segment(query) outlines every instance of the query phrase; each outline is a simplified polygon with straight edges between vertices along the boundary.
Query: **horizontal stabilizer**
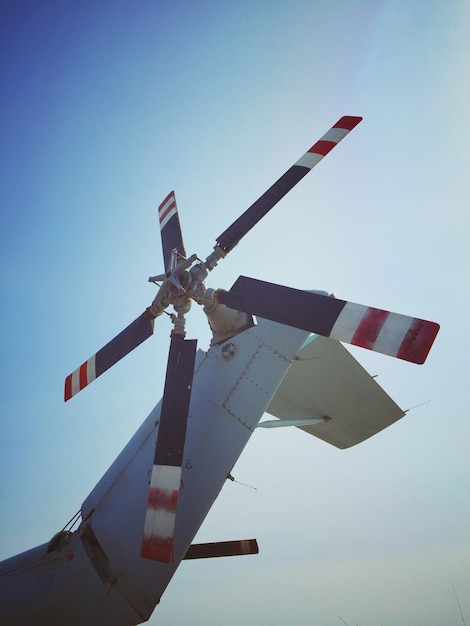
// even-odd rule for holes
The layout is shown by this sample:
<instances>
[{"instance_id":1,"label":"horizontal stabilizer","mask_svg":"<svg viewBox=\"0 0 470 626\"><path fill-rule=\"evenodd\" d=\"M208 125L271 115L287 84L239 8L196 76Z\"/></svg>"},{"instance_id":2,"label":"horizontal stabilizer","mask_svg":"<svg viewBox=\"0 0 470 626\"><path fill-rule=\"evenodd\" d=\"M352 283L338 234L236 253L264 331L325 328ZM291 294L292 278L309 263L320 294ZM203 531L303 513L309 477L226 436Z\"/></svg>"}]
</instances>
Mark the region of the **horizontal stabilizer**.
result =
<instances>
[{"instance_id":1,"label":"horizontal stabilizer","mask_svg":"<svg viewBox=\"0 0 470 626\"><path fill-rule=\"evenodd\" d=\"M343 449L357 444L374 435L404 416L404 412L397 405L348 351L341 343L324 337L312 336L299 352L268 407L267 412L283 420L306 418L321 418L318 423L311 425L298 425L301 429L339 448Z\"/></svg>"},{"instance_id":2,"label":"horizontal stabilizer","mask_svg":"<svg viewBox=\"0 0 470 626\"><path fill-rule=\"evenodd\" d=\"M256 539L251 539L249 540L244 540L217 542L194 544L190 546L184 558L185 560L194 559L209 558L233 556L253 554L258 554L259 552L258 544Z\"/></svg>"}]
</instances>

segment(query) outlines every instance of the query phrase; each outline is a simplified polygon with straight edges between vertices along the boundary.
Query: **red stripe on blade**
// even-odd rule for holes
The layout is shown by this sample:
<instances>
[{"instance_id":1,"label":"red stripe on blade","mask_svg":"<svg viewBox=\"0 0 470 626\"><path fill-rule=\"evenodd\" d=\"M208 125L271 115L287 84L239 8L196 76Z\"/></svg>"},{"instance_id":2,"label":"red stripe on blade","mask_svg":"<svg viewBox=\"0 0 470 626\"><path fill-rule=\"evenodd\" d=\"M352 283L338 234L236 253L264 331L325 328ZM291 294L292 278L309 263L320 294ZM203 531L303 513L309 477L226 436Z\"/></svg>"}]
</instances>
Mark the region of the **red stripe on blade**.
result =
<instances>
[{"instance_id":1,"label":"red stripe on blade","mask_svg":"<svg viewBox=\"0 0 470 626\"><path fill-rule=\"evenodd\" d=\"M345 129L349 131L353 129L362 121L363 117L353 116L343 116L332 128L340 128Z\"/></svg>"},{"instance_id":2,"label":"red stripe on blade","mask_svg":"<svg viewBox=\"0 0 470 626\"><path fill-rule=\"evenodd\" d=\"M171 197L174 197L174 191L171 191L161 203L158 208L159 213Z\"/></svg>"},{"instance_id":3,"label":"red stripe on blade","mask_svg":"<svg viewBox=\"0 0 470 626\"><path fill-rule=\"evenodd\" d=\"M311 153L320 154L324 156L327 154L337 145L336 142L321 140L319 140L307 151Z\"/></svg>"},{"instance_id":4,"label":"red stripe on blade","mask_svg":"<svg viewBox=\"0 0 470 626\"><path fill-rule=\"evenodd\" d=\"M176 511L178 496L178 490L172 490L157 488L150 488L148 500L148 508L155 510L164 510L174 514Z\"/></svg>"},{"instance_id":5,"label":"red stripe on blade","mask_svg":"<svg viewBox=\"0 0 470 626\"><path fill-rule=\"evenodd\" d=\"M432 322L416 318L412 323L400 346L396 356L399 358L419 364L423 364L426 359L429 352L440 327L439 324Z\"/></svg>"},{"instance_id":6,"label":"red stripe on blade","mask_svg":"<svg viewBox=\"0 0 470 626\"><path fill-rule=\"evenodd\" d=\"M163 214L160 214L160 220L159 218L160 223L162 223L168 214L174 209L176 205L176 201L173 201L165 211Z\"/></svg>"},{"instance_id":7,"label":"red stripe on blade","mask_svg":"<svg viewBox=\"0 0 470 626\"><path fill-rule=\"evenodd\" d=\"M372 308L369 307L363 316L351 340L351 344L360 346L369 349L373 349L376 340L385 322L389 315L389 312Z\"/></svg>"},{"instance_id":8,"label":"red stripe on blade","mask_svg":"<svg viewBox=\"0 0 470 626\"><path fill-rule=\"evenodd\" d=\"M80 366L79 371L79 389L81 390L88 385L87 368L88 362L85 362Z\"/></svg>"},{"instance_id":9,"label":"red stripe on blade","mask_svg":"<svg viewBox=\"0 0 470 626\"><path fill-rule=\"evenodd\" d=\"M64 396L64 401L68 401L72 396L72 374L68 375L65 381Z\"/></svg>"},{"instance_id":10,"label":"red stripe on blade","mask_svg":"<svg viewBox=\"0 0 470 626\"><path fill-rule=\"evenodd\" d=\"M173 561L173 539L165 539L153 537L144 537L141 546L141 556L145 558L165 563L169 563Z\"/></svg>"}]
</instances>

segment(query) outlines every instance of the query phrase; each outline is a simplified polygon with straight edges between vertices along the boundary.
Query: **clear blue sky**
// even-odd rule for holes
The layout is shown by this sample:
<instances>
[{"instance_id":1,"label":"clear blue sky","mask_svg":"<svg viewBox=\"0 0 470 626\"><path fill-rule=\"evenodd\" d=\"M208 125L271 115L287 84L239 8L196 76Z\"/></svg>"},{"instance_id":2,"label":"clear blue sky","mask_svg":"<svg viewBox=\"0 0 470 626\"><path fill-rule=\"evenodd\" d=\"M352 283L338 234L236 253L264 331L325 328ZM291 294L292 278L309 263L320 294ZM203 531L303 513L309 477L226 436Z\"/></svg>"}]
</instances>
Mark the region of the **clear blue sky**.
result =
<instances>
[{"instance_id":1,"label":"clear blue sky","mask_svg":"<svg viewBox=\"0 0 470 626\"><path fill-rule=\"evenodd\" d=\"M156 208L170 190L175 189L188 253L208 256L216 237L342 115L363 115L364 121L252 231L210 278L209 287L229 287L239 273L296 287L327 289L349 300L437 321L443 326L426 364L420 367L355 349L354 354L404 409L426 402L391 428L354 449L342 452L296 429L256 432L233 473L256 490L228 483L200 533L200 541L258 537L260 556L185 564L179 570L149 624L339 626L339 616L352 625L448 626L462 622L449 578L454 581L466 622L470 623L469 374L470 299L467 286L469 270L470 66L470 3L463 1L302 0L210 2L128 0L92 2L3 0L0 7L1 121L0 257L1 285L1 460L0 559L48 540L71 516L161 395L171 325L162 319L155 337L65 406L62 399L64 377L142 312L155 295L146 278L163 271ZM206 348L210 337L203 313L194 306L187 329Z\"/></svg>"}]
</instances>

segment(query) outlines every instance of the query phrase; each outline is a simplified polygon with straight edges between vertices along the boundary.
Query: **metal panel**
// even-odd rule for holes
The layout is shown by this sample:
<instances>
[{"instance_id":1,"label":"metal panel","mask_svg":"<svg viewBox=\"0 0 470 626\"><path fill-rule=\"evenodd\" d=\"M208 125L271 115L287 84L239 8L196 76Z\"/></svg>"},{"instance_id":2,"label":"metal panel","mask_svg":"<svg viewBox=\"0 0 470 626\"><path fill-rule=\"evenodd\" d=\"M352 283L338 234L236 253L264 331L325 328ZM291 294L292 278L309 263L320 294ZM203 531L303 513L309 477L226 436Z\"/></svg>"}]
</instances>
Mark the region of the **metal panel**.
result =
<instances>
[{"instance_id":1,"label":"metal panel","mask_svg":"<svg viewBox=\"0 0 470 626\"><path fill-rule=\"evenodd\" d=\"M404 416L404 412L398 406L346 349L339 342L314 335L298 354L298 358L292 365L277 391L267 410L270 414L283 419L289 419L313 417L325 418L321 423L308 426L298 426L303 430L339 448L347 448L357 444L379 432Z\"/></svg>"}]
</instances>

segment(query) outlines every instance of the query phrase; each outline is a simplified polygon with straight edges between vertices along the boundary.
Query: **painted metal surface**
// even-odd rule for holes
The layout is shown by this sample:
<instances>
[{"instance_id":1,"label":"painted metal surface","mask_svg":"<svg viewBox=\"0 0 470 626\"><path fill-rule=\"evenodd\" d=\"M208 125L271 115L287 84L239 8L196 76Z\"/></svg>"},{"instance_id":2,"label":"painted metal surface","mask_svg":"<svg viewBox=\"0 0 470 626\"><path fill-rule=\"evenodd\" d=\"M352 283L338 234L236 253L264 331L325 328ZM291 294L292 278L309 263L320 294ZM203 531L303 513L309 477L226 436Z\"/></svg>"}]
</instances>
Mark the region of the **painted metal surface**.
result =
<instances>
[{"instance_id":1,"label":"painted metal surface","mask_svg":"<svg viewBox=\"0 0 470 626\"><path fill-rule=\"evenodd\" d=\"M229 342L214 346L206 353L198 352L188 421L174 538L174 561L168 564L151 561L140 556L142 534L161 405L157 405L82 505L82 525L65 546L52 554L44 553L48 545L38 548L34 555L58 584L39 592L37 601L30 610L22 607L22 614L12 612L15 605L2 608L1 619L8 615L7 623L30 626L41 601L44 605L44 622L51 626L82 626L125 626L142 622L149 618L180 562L186 555L192 541L295 356L308 333L259 319L259 324L231 338ZM23 574L16 577L8 567L0 584L8 583L11 592L28 594L44 573L35 571L30 556L25 555L28 583Z\"/></svg>"},{"instance_id":2,"label":"painted metal surface","mask_svg":"<svg viewBox=\"0 0 470 626\"><path fill-rule=\"evenodd\" d=\"M266 412L284 420L296 420L300 418L321 418L318 422L312 425L297 425L303 430L339 448L343 449L357 444L374 435L395 422L406 414L400 408L346 349L339 342L319 336L312 336L301 349L269 405Z\"/></svg>"}]
</instances>

